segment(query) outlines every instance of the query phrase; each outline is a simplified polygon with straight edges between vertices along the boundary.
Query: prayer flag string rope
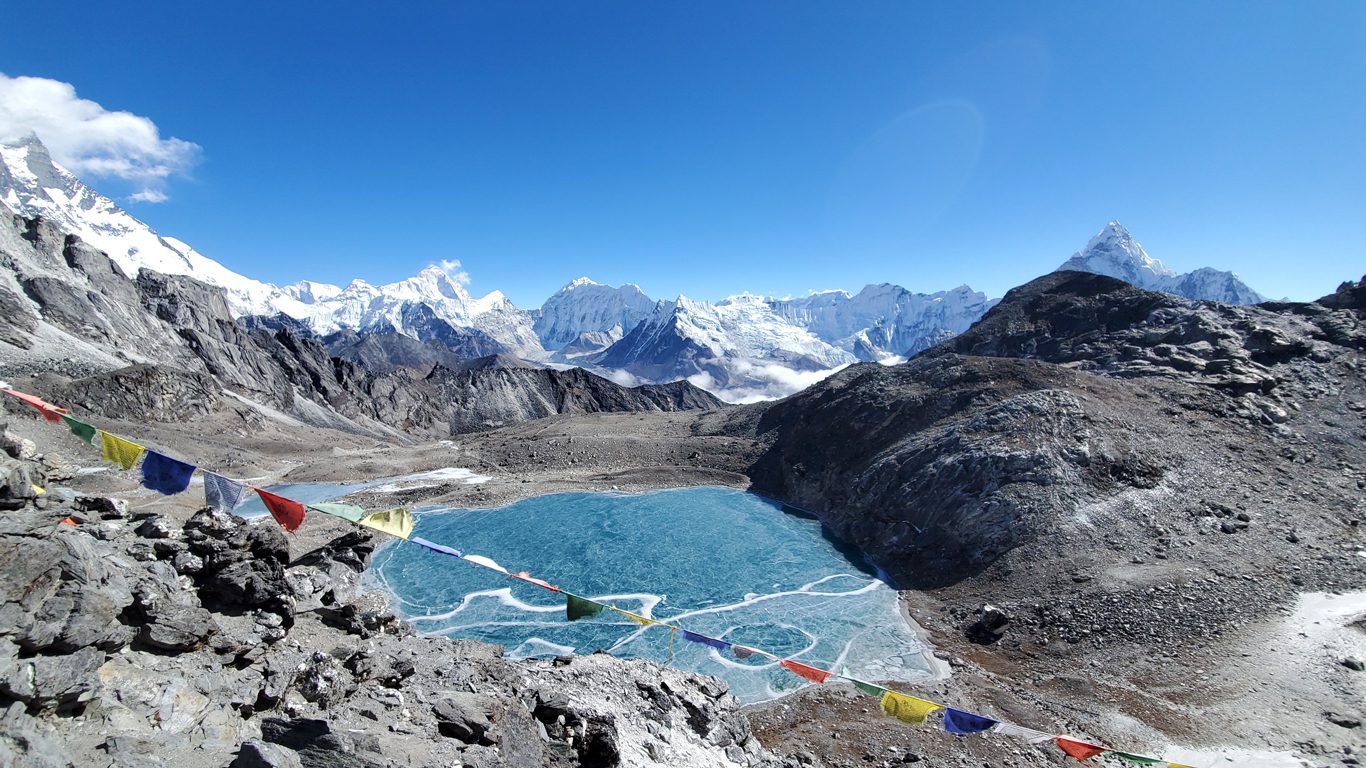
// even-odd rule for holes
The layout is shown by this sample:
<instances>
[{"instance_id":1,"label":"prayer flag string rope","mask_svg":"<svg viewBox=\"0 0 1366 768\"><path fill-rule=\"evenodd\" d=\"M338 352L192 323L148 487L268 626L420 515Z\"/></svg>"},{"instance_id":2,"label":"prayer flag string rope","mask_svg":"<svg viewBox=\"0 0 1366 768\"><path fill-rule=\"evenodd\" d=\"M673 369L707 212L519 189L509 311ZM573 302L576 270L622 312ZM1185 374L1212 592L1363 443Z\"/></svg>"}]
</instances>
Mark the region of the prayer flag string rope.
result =
<instances>
[{"instance_id":1,"label":"prayer flag string rope","mask_svg":"<svg viewBox=\"0 0 1366 768\"><path fill-rule=\"evenodd\" d=\"M195 470L203 474L205 505L221 512L233 512L254 491L280 526L291 533L300 529L310 509L397 537L430 552L449 556L565 597L567 621L590 618L611 610L645 629L660 625L669 631L669 664L674 660L674 636L721 651L729 650L738 660L758 655L809 681L820 684L836 678L851 682L860 692L879 698L882 712L904 723L919 725L940 712L943 730L956 734L992 733L1018 738L1036 744L1052 743L1065 754L1086 766L1092 757L1107 753L1136 764L1188 768L1192 766L1105 747L1082 740L1023 727L889 689L853 677L845 667L838 673L701 633L574 594L524 571L513 573L491 559L413 536L414 520L406 507L370 513L358 506L340 503L304 504L181 461L76 419L70 412L37 397L6 388L0 391L36 409L48 423L63 424L85 444L99 445L103 458L129 471L142 459L143 486L167 495L185 492Z\"/></svg>"}]
</instances>

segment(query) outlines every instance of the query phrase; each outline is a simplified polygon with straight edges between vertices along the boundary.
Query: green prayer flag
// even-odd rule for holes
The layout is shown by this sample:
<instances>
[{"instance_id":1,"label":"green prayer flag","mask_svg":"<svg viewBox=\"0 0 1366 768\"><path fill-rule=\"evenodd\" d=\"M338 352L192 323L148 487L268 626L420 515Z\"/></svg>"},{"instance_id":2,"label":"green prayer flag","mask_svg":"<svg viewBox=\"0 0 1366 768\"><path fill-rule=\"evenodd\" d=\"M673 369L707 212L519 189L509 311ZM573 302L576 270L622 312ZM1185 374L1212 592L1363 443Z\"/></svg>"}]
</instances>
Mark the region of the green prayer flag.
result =
<instances>
[{"instance_id":1,"label":"green prayer flag","mask_svg":"<svg viewBox=\"0 0 1366 768\"><path fill-rule=\"evenodd\" d=\"M348 504L328 502L321 502L307 505L311 509L348 520L348 521L358 523L370 513L358 506Z\"/></svg>"},{"instance_id":2,"label":"green prayer flag","mask_svg":"<svg viewBox=\"0 0 1366 768\"><path fill-rule=\"evenodd\" d=\"M97 434L97 430L94 426L84 422L65 414L61 414L61 417L68 427L71 432L85 442L94 445Z\"/></svg>"},{"instance_id":3,"label":"green prayer flag","mask_svg":"<svg viewBox=\"0 0 1366 768\"><path fill-rule=\"evenodd\" d=\"M1113 751L1109 753L1115 756L1140 765L1158 765L1166 761L1150 757L1122 752Z\"/></svg>"},{"instance_id":4,"label":"green prayer flag","mask_svg":"<svg viewBox=\"0 0 1366 768\"><path fill-rule=\"evenodd\" d=\"M861 692L872 696L881 697L888 689L858 680L852 677L847 667L843 667L840 676L850 681Z\"/></svg>"},{"instance_id":5,"label":"green prayer flag","mask_svg":"<svg viewBox=\"0 0 1366 768\"><path fill-rule=\"evenodd\" d=\"M566 593L567 601L566 605L567 619L570 621L598 615L605 609L604 605Z\"/></svg>"}]
</instances>

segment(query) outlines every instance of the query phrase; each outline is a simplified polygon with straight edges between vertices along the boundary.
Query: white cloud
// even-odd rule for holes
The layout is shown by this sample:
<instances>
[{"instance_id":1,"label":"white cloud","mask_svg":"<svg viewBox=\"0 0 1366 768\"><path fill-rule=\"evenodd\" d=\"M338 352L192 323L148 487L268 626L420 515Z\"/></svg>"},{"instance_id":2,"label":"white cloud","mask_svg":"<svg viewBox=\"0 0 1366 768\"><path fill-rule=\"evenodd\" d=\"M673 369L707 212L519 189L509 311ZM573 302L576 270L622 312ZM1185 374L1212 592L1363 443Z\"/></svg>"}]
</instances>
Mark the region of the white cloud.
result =
<instances>
[{"instance_id":1,"label":"white cloud","mask_svg":"<svg viewBox=\"0 0 1366 768\"><path fill-rule=\"evenodd\" d=\"M128 199L135 202L158 203L166 202L169 198L164 192L148 188L130 195Z\"/></svg>"},{"instance_id":2,"label":"white cloud","mask_svg":"<svg viewBox=\"0 0 1366 768\"><path fill-rule=\"evenodd\" d=\"M171 177L185 175L198 159L200 146L177 138L161 138L158 128L151 119L123 111L110 111L94 101L79 98L72 84L40 77L10 77L0 72L0 142L13 142L35 133L57 162L78 175L111 177L132 182L140 188L129 199L140 202L165 202L165 185Z\"/></svg>"},{"instance_id":3,"label":"white cloud","mask_svg":"<svg viewBox=\"0 0 1366 768\"><path fill-rule=\"evenodd\" d=\"M635 387L648 382L643 379L623 369L593 369L593 372L598 374L623 387Z\"/></svg>"},{"instance_id":4,"label":"white cloud","mask_svg":"<svg viewBox=\"0 0 1366 768\"><path fill-rule=\"evenodd\" d=\"M741 359L724 361L729 369L732 384L724 385L706 371L687 377L690 383L710 392L725 402L743 404L782 398L800 391L844 369L847 365L815 371L800 371L775 363L759 362Z\"/></svg>"},{"instance_id":5,"label":"white cloud","mask_svg":"<svg viewBox=\"0 0 1366 768\"><path fill-rule=\"evenodd\" d=\"M461 268L461 262L458 260L443 259L437 263L440 268L459 283L462 285L468 285L470 281L470 275Z\"/></svg>"}]
</instances>

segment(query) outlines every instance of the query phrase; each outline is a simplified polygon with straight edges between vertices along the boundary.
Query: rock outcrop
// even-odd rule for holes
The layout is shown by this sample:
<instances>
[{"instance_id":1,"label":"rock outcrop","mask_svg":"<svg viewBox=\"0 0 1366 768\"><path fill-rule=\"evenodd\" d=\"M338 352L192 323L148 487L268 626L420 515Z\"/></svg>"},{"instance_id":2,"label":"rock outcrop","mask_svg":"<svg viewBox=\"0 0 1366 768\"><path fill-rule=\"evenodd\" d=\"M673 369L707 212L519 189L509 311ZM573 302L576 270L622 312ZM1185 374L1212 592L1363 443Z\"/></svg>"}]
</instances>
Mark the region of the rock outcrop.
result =
<instances>
[{"instance_id":1,"label":"rock outcrop","mask_svg":"<svg viewBox=\"0 0 1366 768\"><path fill-rule=\"evenodd\" d=\"M486 767L660 765L772 767L786 765L763 750L724 685L712 679L601 654L534 663L507 661L496 645L416 636L373 595L360 596L357 579L375 545L368 531L349 531L316 550L291 560L287 540L276 526L202 509L182 524L107 498L75 496L52 484L41 497L16 493L12 482L0 491L10 510L0 516L0 764L26 768L75 765L150 766L353 766L467 765ZM20 439L6 438L4 459L33 483L48 483L47 462Z\"/></svg>"}]
</instances>

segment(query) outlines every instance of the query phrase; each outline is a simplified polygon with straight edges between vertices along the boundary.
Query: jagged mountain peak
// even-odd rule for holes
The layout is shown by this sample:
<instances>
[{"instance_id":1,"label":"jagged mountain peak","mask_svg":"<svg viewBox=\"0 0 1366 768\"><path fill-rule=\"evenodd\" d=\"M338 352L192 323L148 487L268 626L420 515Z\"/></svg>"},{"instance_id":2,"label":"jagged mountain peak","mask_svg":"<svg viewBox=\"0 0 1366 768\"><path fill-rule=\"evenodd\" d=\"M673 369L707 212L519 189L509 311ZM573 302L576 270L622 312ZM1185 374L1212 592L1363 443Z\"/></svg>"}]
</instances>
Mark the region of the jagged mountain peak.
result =
<instances>
[{"instance_id":1,"label":"jagged mountain peak","mask_svg":"<svg viewBox=\"0 0 1366 768\"><path fill-rule=\"evenodd\" d=\"M1258 303L1266 299L1241 281L1235 273L1205 267L1180 275L1148 254L1128 229L1116 220L1111 220L1104 228L1089 240L1087 244L1059 267L1057 271L1081 271L1113 277L1149 290L1171 293L1190 299L1215 301L1234 304Z\"/></svg>"},{"instance_id":2,"label":"jagged mountain peak","mask_svg":"<svg viewBox=\"0 0 1366 768\"><path fill-rule=\"evenodd\" d=\"M1136 285L1142 285L1166 278L1174 277L1176 273L1148 254L1128 229L1116 220L1111 220L1106 226L1090 239L1084 248L1074 254L1060 269L1069 269L1103 274L1125 280Z\"/></svg>"}]
</instances>

